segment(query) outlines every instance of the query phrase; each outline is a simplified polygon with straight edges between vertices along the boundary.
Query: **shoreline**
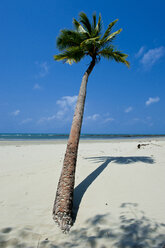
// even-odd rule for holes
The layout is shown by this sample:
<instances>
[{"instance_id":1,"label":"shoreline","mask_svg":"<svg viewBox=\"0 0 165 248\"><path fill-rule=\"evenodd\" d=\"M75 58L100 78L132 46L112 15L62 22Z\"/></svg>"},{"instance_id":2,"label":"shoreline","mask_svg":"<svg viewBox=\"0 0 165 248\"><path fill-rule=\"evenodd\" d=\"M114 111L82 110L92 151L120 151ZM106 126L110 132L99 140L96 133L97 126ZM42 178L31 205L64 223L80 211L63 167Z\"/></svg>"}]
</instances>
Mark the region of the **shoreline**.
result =
<instances>
[{"instance_id":1,"label":"shoreline","mask_svg":"<svg viewBox=\"0 0 165 248\"><path fill-rule=\"evenodd\" d=\"M113 143L130 142L140 142L138 143L145 142L152 142L153 140L156 141L165 141L165 137L127 137L129 138L124 138L100 139L80 139L80 144L87 143ZM15 145L48 145L63 144L67 144L68 139L41 139L17 140L10 140L4 139L6 140L0 140L0 146Z\"/></svg>"}]
</instances>

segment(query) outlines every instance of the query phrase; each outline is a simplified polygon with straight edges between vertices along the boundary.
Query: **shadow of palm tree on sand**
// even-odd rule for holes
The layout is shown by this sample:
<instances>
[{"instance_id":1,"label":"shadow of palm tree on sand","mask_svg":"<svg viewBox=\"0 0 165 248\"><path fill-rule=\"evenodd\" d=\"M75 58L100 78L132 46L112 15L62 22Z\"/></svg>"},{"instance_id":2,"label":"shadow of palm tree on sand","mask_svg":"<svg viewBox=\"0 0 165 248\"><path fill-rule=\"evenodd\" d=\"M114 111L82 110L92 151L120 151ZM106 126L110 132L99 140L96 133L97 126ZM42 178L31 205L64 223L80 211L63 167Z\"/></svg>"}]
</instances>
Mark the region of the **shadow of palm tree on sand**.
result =
<instances>
[{"instance_id":1,"label":"shadow of palm tree on sand","mask_svg":"<svg viewBox=\"0 0 165 248\"><path fill-rule=\"evenodd\" d=\"M102 156L98 157L89 157L85 159L90 160L95 163L97 163L103 162L101 165L85 178L74 190L74 194L73 211L73 221L75 222L80 204L83 197L88 188L94 181L102 172L108 165L109 163L113 162L117 164L123 164L123 165L136 163L138 162L150 164L154 164L154 162L153 158L146 156L138 156L122 157Z\"/></svg>"}]
</instances>

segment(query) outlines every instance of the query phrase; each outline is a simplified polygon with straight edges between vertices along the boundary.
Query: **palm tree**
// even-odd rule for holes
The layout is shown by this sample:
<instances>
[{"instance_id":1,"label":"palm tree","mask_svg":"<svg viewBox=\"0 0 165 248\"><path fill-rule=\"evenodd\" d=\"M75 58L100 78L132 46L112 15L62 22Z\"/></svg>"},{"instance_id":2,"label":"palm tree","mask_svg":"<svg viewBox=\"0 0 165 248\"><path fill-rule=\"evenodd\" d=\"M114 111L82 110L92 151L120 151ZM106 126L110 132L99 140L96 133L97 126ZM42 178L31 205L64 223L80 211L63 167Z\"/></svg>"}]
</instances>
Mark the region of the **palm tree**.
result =
<instances>
[{"instance_id":1,"label":"palm tree","mask_svg":"<svg viewBox=\"0 0 165 248\"><path fill-rule=\"evenodd\" d=\"M112 42L117 35L123 30L121 29L115 32L112 32L112 28L118 20L113 21L109 24L107 29L102 36L102 22L101 15L99 15L98 21L96 24L96 14L93 14L91 24L85 13L81 12L79 15L79 21L73 18L74 30L62 29L57 40L57 46L61 53L53 57L57 61L63 61L70 64L74 62L78 62L86 56L91 57L91 61L89 65L83 76L78 98L76 106L68 142L66 151L62 170L57 189L56 196L53 208L53 218L60 228L65 232L69 231L73 223L72 217L73 196L76 164L79 140L80 136L82 122L85 102L86 94L86 90L88 78L94 67L97 62L99 62L101 57L109 59L113 59L117 62L121 62L128 66L129 66L129 62L125 59L129 56L117 50L112 44Z\"/></svg>"}]
</instances>

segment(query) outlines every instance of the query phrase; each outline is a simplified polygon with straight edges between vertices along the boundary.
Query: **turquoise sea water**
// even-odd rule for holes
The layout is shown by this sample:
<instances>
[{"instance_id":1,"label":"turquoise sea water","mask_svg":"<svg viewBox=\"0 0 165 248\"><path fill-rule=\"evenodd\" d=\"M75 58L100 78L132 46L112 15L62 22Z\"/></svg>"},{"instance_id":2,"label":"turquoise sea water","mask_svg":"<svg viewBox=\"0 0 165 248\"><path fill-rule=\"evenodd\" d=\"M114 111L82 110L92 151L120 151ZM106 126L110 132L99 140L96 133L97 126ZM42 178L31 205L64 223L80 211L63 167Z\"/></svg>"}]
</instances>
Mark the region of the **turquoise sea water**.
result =
<instances>
[{"instance_id":1,"label":"turquoise sea water","mask_svg":"<svg viewBox=\"0 0 165 248\"><path fill-rule=\"evenodd\" d=\"M64 139L68 139L69 135L67 134L63 134L45 133L0 133L0 140L56 140L58 139L62 140ZM148 135L144 134L82 134L81 137L81 139L112 139L136 138L142 138L159 137L165 137L165 135L152 134Z\"/></svg>"}]
</instances>

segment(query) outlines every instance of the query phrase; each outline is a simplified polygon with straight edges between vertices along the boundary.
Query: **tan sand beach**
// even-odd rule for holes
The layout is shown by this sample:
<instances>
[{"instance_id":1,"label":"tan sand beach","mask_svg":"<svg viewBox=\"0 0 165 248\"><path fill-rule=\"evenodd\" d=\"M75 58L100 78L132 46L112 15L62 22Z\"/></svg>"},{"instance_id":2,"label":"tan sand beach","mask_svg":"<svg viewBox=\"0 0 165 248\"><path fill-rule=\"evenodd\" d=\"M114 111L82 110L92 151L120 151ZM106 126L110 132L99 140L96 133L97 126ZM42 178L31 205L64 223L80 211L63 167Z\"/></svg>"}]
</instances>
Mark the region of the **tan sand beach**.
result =
<instances>
[{"instance_id":1,"label":"tan sand beach","mask_svg":"<svg viewBox=\"0 0 165 248\"><path fill-rule=\"evenodd\" d=\"M161 138L142 139L138 139L114 140L80 141L76 174L74 205L75 222L69 234L63 234L56 226L52 218L52 209L59 177L61 172L63 159L66 147L66 141L0 141L0 248L8 247L41 248L45 247L58 248L84 247L101 248L130 248L134 247L145 248L149 247L162 248L165 243L165 145L165 139ZM137 147L138 144L147 144L139 149Z\"/></svg>"}]
</instances>

